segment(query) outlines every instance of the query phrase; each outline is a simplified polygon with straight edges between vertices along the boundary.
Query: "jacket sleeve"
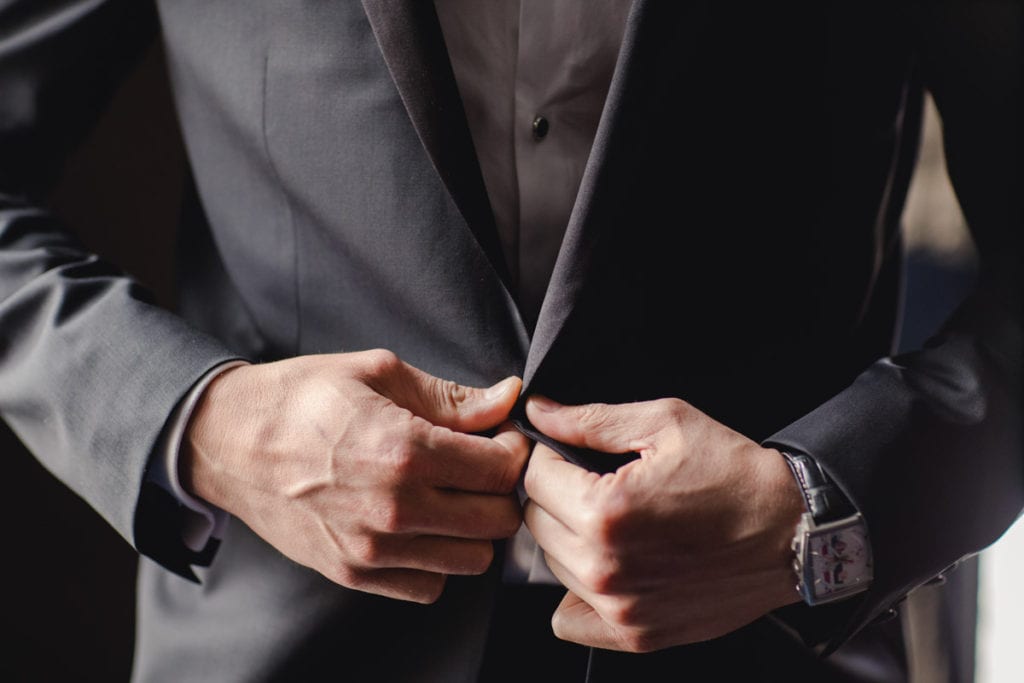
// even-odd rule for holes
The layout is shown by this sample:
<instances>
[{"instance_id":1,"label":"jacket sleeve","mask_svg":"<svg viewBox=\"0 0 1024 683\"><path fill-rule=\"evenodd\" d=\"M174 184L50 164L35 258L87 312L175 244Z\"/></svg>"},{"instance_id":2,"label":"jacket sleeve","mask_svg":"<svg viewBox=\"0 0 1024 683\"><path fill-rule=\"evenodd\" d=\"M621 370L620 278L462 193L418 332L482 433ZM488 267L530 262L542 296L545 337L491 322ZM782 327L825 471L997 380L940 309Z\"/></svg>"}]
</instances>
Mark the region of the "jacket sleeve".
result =
<instances>
[{"instance_id":1,"label":"jacket sleeve","mask_svg":"<svg viewBox=\"0 0 1024 683\"><path fill-rule=\"evenodd\" d=\"M155 304L139 284L84 249L39 200L50 190L70 151L98 118L116 85L156 35L153 6L137 0L24 0L0 4L0 415L43 465L87 501L125 538L169 568L188 576L191 557L175 525L176 507L153 486L143 487L147 462L171 412L193 383L211 367L235 355ZM146 225L139 225L136 233L145 240Z\"/></svg>"},{"instance_id":2,"label":"jacket sleeve","mask_svg":"<svg viewBox=\"0 0 1024 683\"><path fill-rule=\"evenodd\" d=\"M1024 479L1022 301L1024 256L1024 8L1017 2L965 3L918 4L909 12L918 44L920 71L935 99L942 118L949 173L979 252L978 286L937 333L919 351L878 361L834 398L770 438L769 443L813 454L865 516L874 552L875 578L869 592L855 603L838 628L817 634L833 649L898 603L906 594L966 556L979 552L998 538L1024 510Z\"/></svg>"}]
</instances>

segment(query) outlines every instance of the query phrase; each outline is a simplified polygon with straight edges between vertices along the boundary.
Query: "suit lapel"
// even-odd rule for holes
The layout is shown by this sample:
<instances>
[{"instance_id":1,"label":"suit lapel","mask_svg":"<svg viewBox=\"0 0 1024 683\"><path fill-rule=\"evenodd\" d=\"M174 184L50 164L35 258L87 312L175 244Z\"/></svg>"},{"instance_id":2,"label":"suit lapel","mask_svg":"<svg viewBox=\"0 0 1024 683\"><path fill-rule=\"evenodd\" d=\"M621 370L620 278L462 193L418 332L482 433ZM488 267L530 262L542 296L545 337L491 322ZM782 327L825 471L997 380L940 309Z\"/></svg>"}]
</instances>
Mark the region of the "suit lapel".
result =
<instances>
[{"instance_id":1,"label":"suit lapel","mask_svg":"<svg viewBox=\"0 0 1024 683\"><path fill-rule=\"evenodd\" d=\"M649 40L643 39L653 21L649 0L634 0L627 22L620 52L601 118L576 201L541 309L524 371L524 395L529 392L531 382L561 331L573 308L600 242L602 232L613 227L607 224L606 217L615 215L616 205L623 197L621 184L629 177L627 166L634 154L644 130L640 93L644 58L640 52L652 49Z\"/></svg>"},{"instance_id":2,"label":"suit lapel","mask_svg":"<svg viewBox=\"0 0 1024 683\"><path fill-rule=\"evenodd\" d=\"M510 280L459 94L433 3L428 0L361 0L392 77L418 135L440 177L508 290ZM656 32L651 0L634 0L602 117L541 311L526 361L524 376L524 394L529 391L530 383L557 338L573 308L604 230L612 228L603 217L614 215L615 204L622 199L623 169L630 163L640 138L644 136L643 105L644 64L652 59L646 53L658 47L643 35Z\"/></svg>"},{"instance_id":3,"label":"suit lapel","mask_svg":"<svg viewBox=\"0 0 1024 683\"><path fill-rule=\"evenodd\" d=\"M433 2L426 0L362 0L365 11L388 68L413 125L436 170L474 235L507 288L510 282L497 231L462 104Z\"/></svg>"}]
</instances>

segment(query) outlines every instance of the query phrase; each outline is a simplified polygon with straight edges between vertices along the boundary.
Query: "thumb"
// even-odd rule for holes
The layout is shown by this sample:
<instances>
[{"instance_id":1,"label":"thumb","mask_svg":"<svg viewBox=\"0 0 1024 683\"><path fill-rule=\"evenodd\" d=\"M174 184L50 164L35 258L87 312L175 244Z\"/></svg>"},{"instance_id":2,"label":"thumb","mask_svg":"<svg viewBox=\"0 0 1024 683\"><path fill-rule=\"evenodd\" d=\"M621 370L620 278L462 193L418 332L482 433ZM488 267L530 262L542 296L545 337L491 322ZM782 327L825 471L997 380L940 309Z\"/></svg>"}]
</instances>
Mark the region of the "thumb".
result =
<instances>
[{"instance_id":1,"label":"thumb","mask_svg":"<svg viewBox=\"0 0 1024 683\"><path fill-rule=\"evenodd\" d=\"M452 381L439 378L407 365L409 371L406 381L401 382L401 387L390 396L394 402L433 424L459 432L472 433L491 429L506 421L518 397L522 384L521 379L515 376L509 377L488 388L469 387Z\"/></svg>"},{"instance_id":2,"label":"thumb","mask_svg":"<svg viewBox=\"0 0 1024 683\"><path fill-rule=\"evenodd\" d=\"M559 404L546 397L535 395L529 398L526 404L526 414L533 426L544 434L566 444L583 447L607 453L624 453L643 450L644 445L639 441L656 429L650 403L605 404L599 403L571 406Z\"/></svg>"}]
</instances>

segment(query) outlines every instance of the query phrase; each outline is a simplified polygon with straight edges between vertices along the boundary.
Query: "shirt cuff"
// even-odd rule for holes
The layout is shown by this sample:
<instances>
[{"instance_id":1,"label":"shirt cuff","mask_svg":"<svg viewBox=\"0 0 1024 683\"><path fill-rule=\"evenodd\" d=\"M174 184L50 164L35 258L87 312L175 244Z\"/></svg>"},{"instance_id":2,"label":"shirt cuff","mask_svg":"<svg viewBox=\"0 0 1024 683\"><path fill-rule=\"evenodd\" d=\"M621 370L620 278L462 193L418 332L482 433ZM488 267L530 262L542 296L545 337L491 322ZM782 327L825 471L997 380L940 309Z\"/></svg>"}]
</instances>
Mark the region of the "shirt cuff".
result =
<instances>
[{"instance_id":1,"label":"shirt cuff","mask_svg":"<svg viewBox=\"0 0 1024 683\"><path fill-rule=\"evenodd\" d=\"M171 414L164 435L158 443L150 466L147 471L146 480L156 484L172 495L182 507L184 518L182 529L182 542L191 550L198 553L203 551L213 539L221 539L229 517L228 513L190 494L181 484L178 467L181 446L187 424L203 392L216 377L229 369L248 364L244 361L235 360L219 364L202 376Z\"/></svg>"}]
</instances>

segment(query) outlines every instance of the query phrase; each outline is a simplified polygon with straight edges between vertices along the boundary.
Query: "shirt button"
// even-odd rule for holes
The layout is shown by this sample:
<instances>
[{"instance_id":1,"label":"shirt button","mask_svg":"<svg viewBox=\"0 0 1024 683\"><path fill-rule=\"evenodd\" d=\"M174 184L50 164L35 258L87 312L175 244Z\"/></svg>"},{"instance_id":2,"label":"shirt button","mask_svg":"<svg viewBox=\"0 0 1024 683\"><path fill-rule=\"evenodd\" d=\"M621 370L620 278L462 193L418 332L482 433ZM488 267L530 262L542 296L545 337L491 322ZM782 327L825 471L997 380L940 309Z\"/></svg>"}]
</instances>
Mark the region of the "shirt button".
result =
<instances>
[{"instance_id":1,"label":"shirt button","mask_svg":"<svg viewBox=\"0 0 1024 683\"><path fill-rule=\"evenodd\" d=\"M538 115L532 120L532 132L534 139L539 141L544 139L548 133L550 125L548 120L544 116Z\"/></svg>"}]
</instances>

